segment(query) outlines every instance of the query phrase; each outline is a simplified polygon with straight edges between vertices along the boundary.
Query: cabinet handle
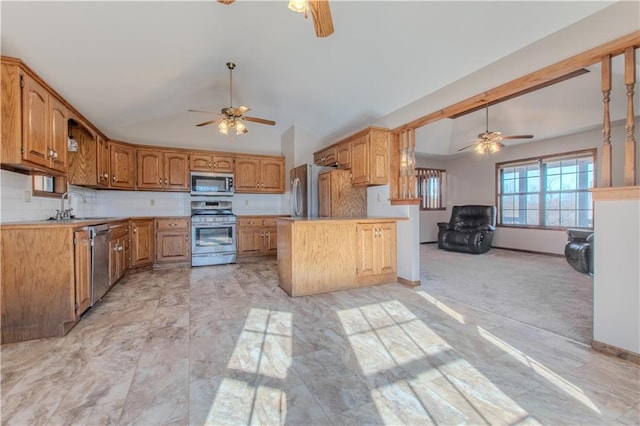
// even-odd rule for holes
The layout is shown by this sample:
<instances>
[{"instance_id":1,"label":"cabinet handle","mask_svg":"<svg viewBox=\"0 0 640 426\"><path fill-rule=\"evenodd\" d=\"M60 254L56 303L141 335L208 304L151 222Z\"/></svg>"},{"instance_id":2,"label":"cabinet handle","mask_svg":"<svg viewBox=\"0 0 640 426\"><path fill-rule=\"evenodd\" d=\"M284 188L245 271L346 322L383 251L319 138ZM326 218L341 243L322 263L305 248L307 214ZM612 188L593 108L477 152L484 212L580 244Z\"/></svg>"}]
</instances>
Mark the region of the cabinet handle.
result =
<instances>
[{"instance_id":1,"label":"cabinet handle","mask_svg":"<svg viewBox=\"0 0 640 426\"><path fill-rule=\"evenodd\" d=\"M137 228L135 227L133 227L132 231L133 233L137 233Z\"/></svg>"},{"instance_id":2,"label":"cabinet handle","mask_svg":"<svg viewBox=\"0 0 640 426\"><path fill-rule=\"evenodd\" d=\"M53 158L57 158L56 159L58 158L58 154L54 149L53 154Z\"/></svg>"},{"instance_id":3,"label":"cabinet handle","mask_svg":"<svg viewBox=\"0 0 640 426\"><path fill-rule=\"evenodd\" d=\"M188 235L185 235L185 241L188 241L189 239Z\"/></svg>"},{"instance_id":4,"label":"cabinet handle","mask_svg":"<svg viewBox=\"0 0 640 426\"><path fill-rule=\"evenodd\" d=\"M212 164L210 160L208 163L208 167L212 167Z\"/></svg>"},{"instance_id":5,"label":"cabinet handle","mask_svg":"<svg viewBox=\"0 0 640 426\"><path fill-rule=\"evenodd\" d=\"M164 179L164 184L167 185L167 178Z\"/></svg>"},{"instance_id":6,"label":"cabinet handle","mask_svg":"<svg viewBox=\"0 0 640 426\"><path fill-rule=\"evenodd\" d=\"M162 184L162 178L159 179L159 184Z\"/></svg>"},{"instance_id":7,"label":"cabinet handle","mask_svg":"<svg viewBox=\"0 0 640 426\"><path fill-rule=\"evenodd\" d=\"M116 177L115 173L112 177L112 181L115 182L116 181Z\"/></svg>"},{"instance_id":8,"label":"cabinet handle","mask_svg":"<svg viewBox=\"0 0 640 426\"><path fill-rule=\"evenodd\" d=\"M108 180L108 174L106 173L103 175L105 180Z\"/></svg>"}]
</instances>

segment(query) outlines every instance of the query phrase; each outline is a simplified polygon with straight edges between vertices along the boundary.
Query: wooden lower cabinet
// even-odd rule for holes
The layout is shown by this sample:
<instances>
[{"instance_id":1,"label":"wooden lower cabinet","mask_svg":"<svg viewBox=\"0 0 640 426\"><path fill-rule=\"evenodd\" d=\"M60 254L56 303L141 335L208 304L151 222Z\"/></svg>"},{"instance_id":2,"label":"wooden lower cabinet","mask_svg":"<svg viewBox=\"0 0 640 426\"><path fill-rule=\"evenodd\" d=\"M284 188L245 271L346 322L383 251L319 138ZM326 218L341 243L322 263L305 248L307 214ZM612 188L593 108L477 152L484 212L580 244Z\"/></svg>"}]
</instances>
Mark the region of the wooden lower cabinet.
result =
<instances>
[{"instance_id":1,"label":"wooden lower cabinet","mask_svg":"<svg viewBox=\"0 0 640 426\"><path fill-rule=\"evenodd\" d=\"M155 263L187 262L191 262L191 230L189 217L168 217L164 218L155 218Z\"/></svg>"},{"instance_id":2,"label":"wooden lower cabinet","mask_svg":"<svg viewBox=\"0 0 640 426\"><path fill-rule=\"evenodd\" d=\"M79 245L74 245L75 229L69 226L60 227L50 225L38 227L2 226L0 242L1 301L1 344L51 337L60 337L66 334L79 320L88 287L90 264L90 245L86 245L85 234L80 237Z\"/></svg>"},{"instance_id":3,"label":"wooden lower cabinet","mask_svg":"<svg viewBox=\"0 0 640 426\"><path fill-rule=\"evenodd\" d=\"M387 275L396 277L397 251L396 225L395 222L383 222L381 223L374 223L358 224L356 229L358 245L358 260L357 273L359 280L366 281L371 277L383 276Z\"/></svg>"},{"instance_id":4,"label":"wooden lower cabinet","mask_svg":"<svg viewBox=\"0 0 640 426\"><path fill-rule=\"evenodd\" d=\"M91 259L92 244L90 232L85 229L74 231L74 263L75 305L76 316L78 317L88 309L91 303L91 279L92 257Z\"/></svg>"},{"instance_id":5,"label":"wooden lower cabinet","mask_svg":"<svg viewBox=\"0 0 640 426\"><path fill-rule=\"evenodd\" d=\"M130 234L128 221L124 221L122 222L116 222L110 226L109 251L109 270L110 284L112 285L116 283L125 273L128 270L130 262Z\"/></svg>"},{"instance_id":6,"label":"wooden lower cabinet","mask_svg":"<svg viewBox=\"0 0 640 426\"><path fill-rule=\"evenodd\" d=\"M150 265L155 261L155 245L154 222L153 218L147 218L145 219L133 219L130 221L131 225L131 260L130 267L133 268Z\"/></svg>"},{"instance_id":7,"label":"wooden lower cabinet","mask_svg":"<svg viewBox=\"0 0 640 426\"><path fill-rule=\"evenodd\" d=\"M238 257L261 256L272 256L277 254L277 233L276 218L279 216L244 216L238 218L237 245Z\"/></svg>"},{"instance_id":8,"label":"wooden lower cabinet","mask_svg":"<svg viewBox=\"0 0 640 426\"><path fill-rule=\"evenodd\" d=\"M278 269L281 288L291 296L302 296L386 283L397 282L396 227L396 219L391 218L383 220L363 219L328 219L316 218L307 220L295 218L279 218L277 222L278 234Z\"/></svg>"}]
</instances>

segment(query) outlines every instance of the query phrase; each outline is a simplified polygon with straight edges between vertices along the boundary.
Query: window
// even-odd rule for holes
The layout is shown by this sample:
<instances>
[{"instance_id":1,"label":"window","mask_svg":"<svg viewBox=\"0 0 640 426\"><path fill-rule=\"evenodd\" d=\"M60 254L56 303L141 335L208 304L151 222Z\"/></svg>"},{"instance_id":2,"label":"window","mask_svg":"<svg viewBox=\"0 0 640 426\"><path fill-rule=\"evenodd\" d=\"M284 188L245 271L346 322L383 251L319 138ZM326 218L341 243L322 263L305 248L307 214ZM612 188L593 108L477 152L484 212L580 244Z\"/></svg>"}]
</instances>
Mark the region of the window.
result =
<instances>
[{"instance_id":1,"label":"window","mask_svg":"<svg viewBox=\"0 0 640 426\"><path fill-rule=\"evenodd\" d=\"M499 224L509 226L526 226L550 228L567 228L571 227L586 228L593 228L593 209L590 189L594 186L594 177L595 150L497 164L497 176Z\"/></svg>"},{"instance_id":2,"label":"window","mask_svg":"<svg viewBox=\"0 0 640 426\"><path fill-rule=\"evenodd\" d=\"M418 196L421 200L420 204L421 210L441 210L445 209L443 197L443 193L446 171L440 169L416 168L417 176L417 190Z\"/></svg>"}]
</instances>

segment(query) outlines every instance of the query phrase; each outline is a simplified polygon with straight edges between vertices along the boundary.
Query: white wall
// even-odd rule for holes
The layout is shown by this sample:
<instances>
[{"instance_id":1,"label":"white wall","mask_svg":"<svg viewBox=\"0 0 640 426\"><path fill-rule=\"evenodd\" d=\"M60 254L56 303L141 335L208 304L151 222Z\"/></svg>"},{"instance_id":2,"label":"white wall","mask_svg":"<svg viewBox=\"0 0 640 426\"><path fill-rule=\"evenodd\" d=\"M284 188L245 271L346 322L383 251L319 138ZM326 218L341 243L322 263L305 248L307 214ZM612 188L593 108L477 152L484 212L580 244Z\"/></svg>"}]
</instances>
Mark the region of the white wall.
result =
<instances>
[{"instance_id":1,"label":"white wall","mask_svg":"<svg viewBox=\"0 0 640 426\"><path fill-rule=\"evenodd\" d=\"M640 200L597 200L595 204L595 225L594 252L595 256L594 273L594 340L600 342L640 354Z\"/></svg>"},{"instance_id":2,"label":"white wall","mask_svg":"<svg viewBox=\"0 0 640 426\"><path fill-rule=\"evenodd\" d=\"M418 206L396 205L391 205L389 200L390 196L389 191L389 185L367 187L367 215L377 217L402 217L408 219L397 221L397 275L400 277L410 281L420 281L419 247L419 215Z\"/></svg>"}]
</instances>

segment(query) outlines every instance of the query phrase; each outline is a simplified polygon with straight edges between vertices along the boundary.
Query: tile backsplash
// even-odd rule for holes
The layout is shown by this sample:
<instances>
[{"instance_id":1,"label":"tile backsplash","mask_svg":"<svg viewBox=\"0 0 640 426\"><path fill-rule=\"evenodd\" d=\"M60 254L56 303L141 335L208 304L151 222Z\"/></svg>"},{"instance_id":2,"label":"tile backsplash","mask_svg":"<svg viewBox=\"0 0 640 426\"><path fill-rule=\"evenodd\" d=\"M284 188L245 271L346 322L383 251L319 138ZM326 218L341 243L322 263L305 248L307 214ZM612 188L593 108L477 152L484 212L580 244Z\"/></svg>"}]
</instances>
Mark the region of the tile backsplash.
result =
<instances>
[{"instance_id":1,"label":"tile backsplash","mask_svg":"<svg viewBox=\"0 0 640 426\"><path fill-rule=\"evenodd\" d=\"M82 187L70 186L69 190L79 192L84 195L86 202L79 197L72 195L69 201L65 201L65 208L72 207L75 215L80 217L105 216L190 216L190 203L193 198L188 193L176 192L94 190ZM31 176L0 170L0 222L43 220L55 215L57 209L60 209L60 198L32 197L31 192ZM237 215L264 214L288 214L288 194L237 194L232 197L233 210Z\"/></svg>"}]
</instances>

